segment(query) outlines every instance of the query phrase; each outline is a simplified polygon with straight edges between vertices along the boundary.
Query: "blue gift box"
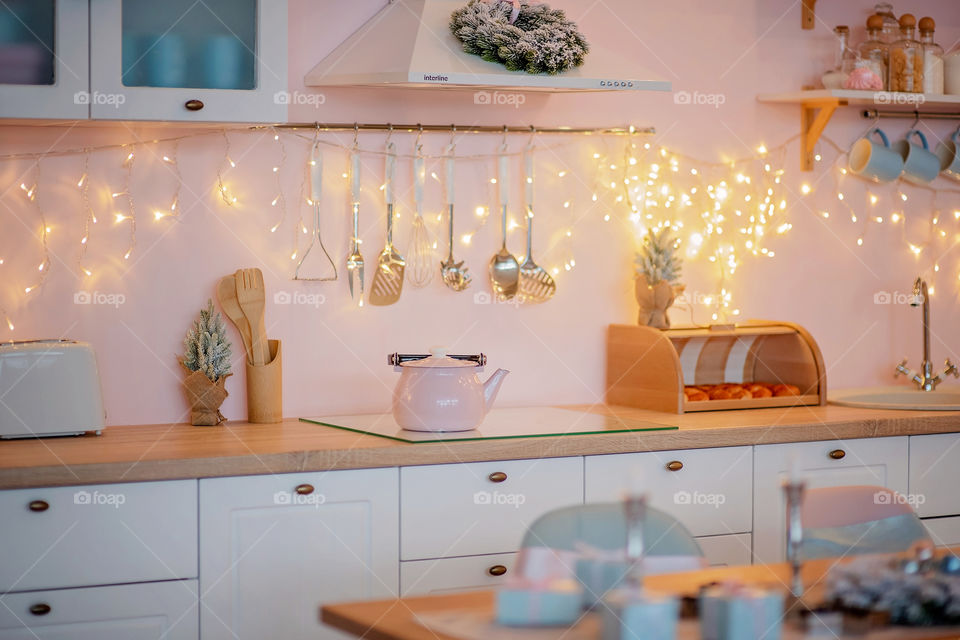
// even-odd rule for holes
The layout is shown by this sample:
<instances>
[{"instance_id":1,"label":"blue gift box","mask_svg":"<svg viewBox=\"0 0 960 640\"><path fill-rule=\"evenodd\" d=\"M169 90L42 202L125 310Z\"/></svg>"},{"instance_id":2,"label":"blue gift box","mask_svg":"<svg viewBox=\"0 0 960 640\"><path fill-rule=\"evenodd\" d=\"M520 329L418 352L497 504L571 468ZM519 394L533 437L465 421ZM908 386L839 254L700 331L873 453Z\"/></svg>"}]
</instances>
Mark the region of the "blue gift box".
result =
<instances>
[{"instance_id":1,"label":"blue gift box","mask_svg":"<svg viewBox=\"0 0 960 640\"><path fill-rule=\"evenodd\" d=\"M631 568L631 564L621 560L610 560L586 558L576 560L576 576L583 589L583 607L589 609L597 605L607 593L619 587L628 574Z\"/></svg>"},{"instance_id":2,"label":"blue gift box","mask_svg":"<svg viewBox=\"0 0 960 640\"><path fill-rule=\"evenodd\" d=\"M581 616L581 590L575 580L565 579L536 582L521 579L512 581L496 592L496 620L498 624L506 626L562 626L574 624Z\"/></svg>"},{"instance_id":3,"label":"blue gift box","mask_svg":"<svg viewBox=\"0 0 960 640\"><path fill-rule=\"evenodd\" d=\"M602 623L601 640L674 640L676 636L679 607L679 600L672 595L658 594L643 590L619 589L609 593L603 600L601 611Z\"/></svg>"},{"instance_id":4,"label":"blue gift box","mask_svg":"<svg viewBox=\"0 0 960 640\"><path fill-rule=\"evenodd\" d=\"M703 640L779 640L782 632L783 604L783 595L779 592L761 589L733 588L726 586L719 586L705 590L700 596L700 616L701 636Z\"/></svg>"}]
</instances>

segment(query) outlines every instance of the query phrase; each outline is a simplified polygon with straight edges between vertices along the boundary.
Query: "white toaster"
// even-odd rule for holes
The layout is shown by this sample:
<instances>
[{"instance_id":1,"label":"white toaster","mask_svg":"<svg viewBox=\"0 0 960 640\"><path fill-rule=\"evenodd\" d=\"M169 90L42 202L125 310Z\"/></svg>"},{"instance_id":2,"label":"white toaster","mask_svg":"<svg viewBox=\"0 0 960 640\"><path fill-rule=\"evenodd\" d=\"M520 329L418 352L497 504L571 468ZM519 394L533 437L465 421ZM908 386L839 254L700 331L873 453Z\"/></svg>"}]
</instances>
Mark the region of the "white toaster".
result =
<instances>
[{"instance_id":1,"label":"white toaster","mask_svg":"<svg viewBox=\"0 0 960 640\"><path fill-rule=\"evenodd\" d=\"M0 343L0 439L66 435L77 435L91 431L99 434L105 426L105 416L100 381L94 351L89 343L52 339L46 340L16 341Z\"/></svg>"}]
</instances>

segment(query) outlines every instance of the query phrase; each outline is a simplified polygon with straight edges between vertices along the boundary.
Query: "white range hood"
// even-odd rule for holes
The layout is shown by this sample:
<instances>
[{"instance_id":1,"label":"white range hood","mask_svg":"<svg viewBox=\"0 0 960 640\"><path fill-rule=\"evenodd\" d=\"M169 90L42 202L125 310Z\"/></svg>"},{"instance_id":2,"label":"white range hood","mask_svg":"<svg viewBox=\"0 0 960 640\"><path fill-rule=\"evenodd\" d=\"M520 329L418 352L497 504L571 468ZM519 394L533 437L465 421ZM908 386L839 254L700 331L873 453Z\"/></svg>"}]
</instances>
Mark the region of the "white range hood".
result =
<instances>
[{"instance_id":1,"label":"white range hood","mask_svg":"<svg viewBox=\"0 0 960 640\"><path fill-rule=\"evenodd\" d=\"M502 89L555 92L582 91L671 91L671 83L655 77L629 57L612 53L601 46L602 33L583 33L591 47L583 65L558 75L530 74L520 71L509 71L499 64L488 62L478 56L465 53L449 27L451 13L466 0L393 0L305 75L305 85L313 87L448 87L474 89Z\"/></svg>"}]
</instances>

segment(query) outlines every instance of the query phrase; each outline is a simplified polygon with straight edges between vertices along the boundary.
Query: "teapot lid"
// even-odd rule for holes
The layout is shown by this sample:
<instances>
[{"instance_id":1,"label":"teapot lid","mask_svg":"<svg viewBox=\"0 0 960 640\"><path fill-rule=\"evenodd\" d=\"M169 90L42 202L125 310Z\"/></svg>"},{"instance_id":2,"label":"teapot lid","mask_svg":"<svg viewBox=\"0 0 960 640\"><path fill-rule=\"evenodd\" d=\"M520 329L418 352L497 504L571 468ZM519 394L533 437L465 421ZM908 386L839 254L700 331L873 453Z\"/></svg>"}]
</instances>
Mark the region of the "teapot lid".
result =
<instances>
[{"instance_id":1,"label":"teapot lid","mask_svg":"<svg viewBox=\"0 0 960 640\"><path fill-rule=\"evenodd\" d=\"M430 348L430 356L425 358L404 362L400 366L407 368L472 368L478 366L475 362L453 358L448 356L449 348L438 346Z\"/></svg>"}]
</instances>

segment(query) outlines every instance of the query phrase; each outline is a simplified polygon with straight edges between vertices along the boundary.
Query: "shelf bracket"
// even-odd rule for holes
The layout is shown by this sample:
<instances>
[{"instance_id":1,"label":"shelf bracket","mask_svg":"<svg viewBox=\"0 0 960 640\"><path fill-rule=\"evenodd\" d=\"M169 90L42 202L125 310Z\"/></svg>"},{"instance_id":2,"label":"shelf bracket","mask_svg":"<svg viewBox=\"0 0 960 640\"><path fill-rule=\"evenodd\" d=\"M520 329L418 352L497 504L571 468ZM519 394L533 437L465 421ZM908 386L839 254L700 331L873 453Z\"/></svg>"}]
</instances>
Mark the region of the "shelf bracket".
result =
<instances>
[{"instance_id":1,"label":"shelf bracket","mask_svg":"<svg viewBox=\"0 0 960 640\"><path fill-rule=\"evenodd\" d=\"M815 26L815 8L816 0L802 0L802 21L801 25L803 30L812 30Z\"/></svg>"},{"instance_id":2,"label":"shelf bracket","mask_svg":"<svg viewBox=\"0 0 960 640\"><path fill-rule=\"evenodd\" d=\"M836 109L847 102L836 98L802 102L801 123L802 144L801 149L801 171L812 171L814 167L815 148L818 141Z\"/></svg>"}]
</instances>

